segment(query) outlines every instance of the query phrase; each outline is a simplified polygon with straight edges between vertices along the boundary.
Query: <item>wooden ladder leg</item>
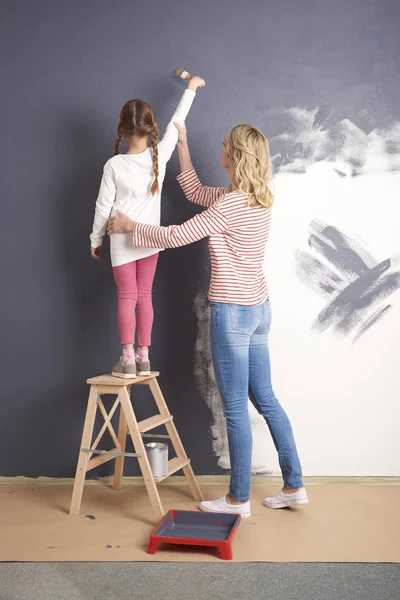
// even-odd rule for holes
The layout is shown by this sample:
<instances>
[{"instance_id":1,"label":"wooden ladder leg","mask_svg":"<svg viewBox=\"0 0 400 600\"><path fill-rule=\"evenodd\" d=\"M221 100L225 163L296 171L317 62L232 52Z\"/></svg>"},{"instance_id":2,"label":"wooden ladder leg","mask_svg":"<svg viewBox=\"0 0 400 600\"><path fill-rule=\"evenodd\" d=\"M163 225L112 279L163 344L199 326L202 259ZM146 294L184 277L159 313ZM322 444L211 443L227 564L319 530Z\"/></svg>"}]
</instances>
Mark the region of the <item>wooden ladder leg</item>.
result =
<instances>
[{"instance_id":1,"label":"wooden ladder leg","mask_svg":"<svg viewBox=\"0 0 400 600\"><path fill-rule=\"evenodd\" d=\"M154 378L150 380L148 384L160 413L160 414L165 415L170 415L170 412L157 380L158 379Z\"/></svg>"},{"instance_id":2,"label":"wooden ladder leg","mask_svg":"<svg viewBox=\"0 0 400 600\"><path fill-rule=\"evenodd\" d=\"M178 457L183 460L188 458L185 450L173 421L165 424L169 436L177 456ZM157 380L155 378L149 381L149 386L161 415L170 415L169 410L160 388ZM189 464L183 468L183 470L194 499L198 501L205 500L199 487L192 468L190 464Z\"/></svg>"},{"instance_id":3,"label":"wooden ladder leg","mask_svg":"<svg viewBox=\"0 0 400 600\"><path fill-rule=\"evenodd\" d=\"M83 491L89 457L89 453L82 452L82 448L90 448L91 444L97 409L97 387L91 384L83 431L80 448L77 467L72 496L69 514L75 516L79 514Z\"/></svg>"},{"instance_id":4,"label":"wooden ladder leg","mask_svg":"<svg viewBox=\"0 0 400 600\"><path fill-rule=\"evenodd\" d=\"M119 424L118 433L118 438L121 449L121 452L125 452L126 447L127 431L127 424L124 411L122 405L120 404ZM116 458L115 463L113 483L113 489L120 491L122 488L122 481L124 465L125 456L120 456Z\"/></svg>"},{"instance_id":5,"label":"wooden ladder leg","mask_svg":"<svg viewBox=\"0 0 400 600\"><path fill-rule=\"evenodd\" d=\"M176 428L173 421L165 424L166 428L172 444L178 457L184 460L188 458L183 446ZM192 468L190 463L183 467L183 471L186 478L193 497L196 501L203 501L204 497L198 484Z\"/></svg>"},{"instance_id":6,"label":"wooden ladder leg","mask_svg":"<svg viewBox=\"0 0 400 600\"><path fill-rule=\"evenodd\" d=\"M195 477L191 464L189 464L183 468L184 474L188 482L189 487L192 493L193 498L201 503L205 499Z\"/></svg>"},{"instance_id":7,"label":"wooden ladder leg","mask_svg":"<svg viewBox=\"0 0 400 600\"><path fill-rule=\"evenodd\" d=\"M138 460L144 481L156 519L159 520L164 517L164 512L156 485L152 473L143 441L138 426L135 414L132 406L130 397L126 386L120 389L119 396L121 403L121 407L124 411L128 429L131 436L135 452L143 455Z\"/></svg>"}]
</instances>

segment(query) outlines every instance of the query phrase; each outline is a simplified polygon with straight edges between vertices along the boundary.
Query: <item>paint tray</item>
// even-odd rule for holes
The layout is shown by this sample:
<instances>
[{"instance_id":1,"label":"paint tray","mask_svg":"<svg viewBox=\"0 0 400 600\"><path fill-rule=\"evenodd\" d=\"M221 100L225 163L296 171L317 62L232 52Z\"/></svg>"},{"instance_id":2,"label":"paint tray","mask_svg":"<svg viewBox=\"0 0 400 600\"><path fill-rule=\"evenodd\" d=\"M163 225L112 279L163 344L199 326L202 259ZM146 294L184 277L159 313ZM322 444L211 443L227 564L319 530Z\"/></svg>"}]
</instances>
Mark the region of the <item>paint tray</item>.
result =
<instances>
[{"instance_id":1,"label":"paint tray","mask_svg":"<svg viewBox=\"0 0 400 600\"><path fill-rule=\"evenodd\" d=\"M206 513L194 511L170 510L151 534L147 552L150 554L155 554L160 544L172 544L196 546L206 546L218 548L222 559L227 560L232 560L232 542L241 520L239 515L220 513Z\"/></svg>"}]
</instances>

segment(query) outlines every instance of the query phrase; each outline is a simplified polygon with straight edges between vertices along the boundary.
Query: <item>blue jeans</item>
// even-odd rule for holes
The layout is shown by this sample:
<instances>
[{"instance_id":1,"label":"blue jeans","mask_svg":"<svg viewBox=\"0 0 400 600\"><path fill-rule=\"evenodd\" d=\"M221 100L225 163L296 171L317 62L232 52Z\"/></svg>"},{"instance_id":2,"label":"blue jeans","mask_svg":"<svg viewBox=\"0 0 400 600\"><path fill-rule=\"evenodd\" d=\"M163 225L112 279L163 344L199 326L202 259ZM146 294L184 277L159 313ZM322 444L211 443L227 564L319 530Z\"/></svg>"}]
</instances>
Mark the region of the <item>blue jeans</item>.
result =
<instances>
[{"instance_id":1,"label":"blue jeans","mask_svg":"<svg viewBox=\"0 0 400 600\"><path fill-rule=\"evenodd\" d=\"M299 488L303 486L301 467L290 421L277 399L272 388L268 340L271 317L270 302L254 306L211 302L211 350L216 380L223 402L226 420L231 464L231 477L229 494L238 501L247 501L250 496L250 491L252 456L252 434L248 409L248 400L249 396L256 409L264 418L270 430L278 455L285 488Z\"/></svg>"}]
</instances>

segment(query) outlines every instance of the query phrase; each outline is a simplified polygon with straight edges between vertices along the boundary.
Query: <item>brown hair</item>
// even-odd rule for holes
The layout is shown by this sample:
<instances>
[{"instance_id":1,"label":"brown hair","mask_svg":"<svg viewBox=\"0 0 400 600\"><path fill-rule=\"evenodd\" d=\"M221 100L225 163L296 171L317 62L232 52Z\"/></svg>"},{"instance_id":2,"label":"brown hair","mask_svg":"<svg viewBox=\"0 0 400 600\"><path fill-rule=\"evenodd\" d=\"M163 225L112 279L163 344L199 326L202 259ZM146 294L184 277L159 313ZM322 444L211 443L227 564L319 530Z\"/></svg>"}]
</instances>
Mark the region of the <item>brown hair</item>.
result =
<instances>
[{"instance_id":1,"label":"brown hair","mask_svg":"<svg viewBox=\"0 0 400 600\"><path fill-rule=\"evenodd\" d=\"M159 173L158 164L158 127L155 115L151 107L147 102L138 99L134 99L127 102L122 108L120 113L114 150L114 156L119 154L121 144L123 137L150 137L153 153L153 170L155 179L151 187L151 191L152 195L156 194L159 190L158 177Z\"/></svg>"}]
</instances>

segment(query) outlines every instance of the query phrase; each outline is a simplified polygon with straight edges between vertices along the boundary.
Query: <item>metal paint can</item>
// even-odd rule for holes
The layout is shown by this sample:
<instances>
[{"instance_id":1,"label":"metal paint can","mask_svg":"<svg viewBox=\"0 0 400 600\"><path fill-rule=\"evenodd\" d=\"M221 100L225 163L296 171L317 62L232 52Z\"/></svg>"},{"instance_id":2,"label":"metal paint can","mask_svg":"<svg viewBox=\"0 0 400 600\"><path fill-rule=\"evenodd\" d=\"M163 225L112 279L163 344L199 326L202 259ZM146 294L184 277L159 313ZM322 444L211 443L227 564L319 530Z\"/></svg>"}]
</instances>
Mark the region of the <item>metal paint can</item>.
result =
<instances>
[{"instance_id":1,"label":"metal paint can","mask_svg":"<svg viewBox=\"0 0 400 600\"><path fill-rule=\"evenodd\" d=\"M168 475L168 445L163 443L146 443L145 446L152 473L154 477L164 477Z\"/></svg>"}]
</instances>

